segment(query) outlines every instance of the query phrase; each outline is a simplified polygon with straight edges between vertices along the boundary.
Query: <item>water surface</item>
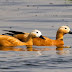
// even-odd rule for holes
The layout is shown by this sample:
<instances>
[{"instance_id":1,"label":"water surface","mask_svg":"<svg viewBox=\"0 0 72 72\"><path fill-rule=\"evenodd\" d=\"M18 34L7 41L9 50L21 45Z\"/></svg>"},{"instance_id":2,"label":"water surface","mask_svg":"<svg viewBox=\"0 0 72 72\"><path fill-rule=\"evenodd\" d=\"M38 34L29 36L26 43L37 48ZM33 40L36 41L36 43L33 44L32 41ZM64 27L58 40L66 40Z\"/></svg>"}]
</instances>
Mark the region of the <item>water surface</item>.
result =
<instances>
[{"instance_id":1,"label":"water surface","mask_svg":"<svg viewBox=\"0 0 72 72\"><path fill-rule=\"evenodd\" d=\"M64 25L68 25L71 29L72 31L72 2L67 0L0 0L0 34L5 33L3 30L15 30L25 32L30 32L34 29L39 29L41 31L43 35L48 37L52 39L55 39L57 29L61 26ZM67 48L62 50L56 50L56 47L42 47L34 46L34 48L49 48L53 50L43 51L2 51L1 49L0 54L0 72L72 72L72 48ZM70 46L72 47L72 35L68 35L68 34L64 36L64 41L66 46ZM16 47L26 49L25 45L20 47Z\"/></svg>"}]
</instances>

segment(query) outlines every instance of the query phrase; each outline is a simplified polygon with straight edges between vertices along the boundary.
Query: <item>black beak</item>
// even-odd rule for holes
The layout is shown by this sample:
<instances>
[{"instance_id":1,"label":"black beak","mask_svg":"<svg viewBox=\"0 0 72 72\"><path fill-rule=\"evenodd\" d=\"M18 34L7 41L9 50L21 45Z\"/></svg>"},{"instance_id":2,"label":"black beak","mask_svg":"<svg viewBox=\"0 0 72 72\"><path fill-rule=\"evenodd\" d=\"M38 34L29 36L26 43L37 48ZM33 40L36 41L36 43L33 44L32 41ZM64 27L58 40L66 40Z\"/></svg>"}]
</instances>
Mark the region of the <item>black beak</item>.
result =
<instances>
[{"instance_id":1,"label":"black beak","mask_svg":"<svg viewBox=\"0 0 72 72\"><path fill-rule=\"evenodd\" d=\"M72 34L71 30L70 32L69 30L69 34Z\"/></svg>"},{"instance_id":2,"label":"black beak","mask_svg":"<svg viewBox=\"0 0 72 72\"><path fill-rule=\"evenodd\" d=\"M42 36L42 35L38 38L46 39Z\"/></svg>"}]
</instances>

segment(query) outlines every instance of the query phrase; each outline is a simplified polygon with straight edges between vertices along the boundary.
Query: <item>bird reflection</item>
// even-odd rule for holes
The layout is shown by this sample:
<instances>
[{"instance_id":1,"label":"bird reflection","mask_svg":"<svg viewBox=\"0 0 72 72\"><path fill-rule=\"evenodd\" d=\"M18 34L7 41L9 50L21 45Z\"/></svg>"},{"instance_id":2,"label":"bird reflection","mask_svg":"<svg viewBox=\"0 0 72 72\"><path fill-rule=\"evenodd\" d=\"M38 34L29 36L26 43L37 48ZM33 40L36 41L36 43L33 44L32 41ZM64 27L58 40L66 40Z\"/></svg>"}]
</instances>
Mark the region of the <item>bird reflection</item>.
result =
<instances>
[{"instance_id":1,"label":"bird reflection","mask_svg":"<svg viewBox=\"0 0 72 72\"><path fill-rule=\"evenodd\" d=\"M15 47L8 47L0 46L0 51L48 51L53 49L49 48L33 48L33 47L29 45L30 46L26 46L27 48Z\"/></svg>"},{"instance_id":2,"label":"bird reflection","mask_svg":"<svg viewBox=\"0 0 72 72\"><path fill-rule=\"evenodd\" d=\"M7 47L1 46L0 49L0 51L38 51L38 50L31 47L24 48L12 47Z\"/></svg>"},{"instance_id":3,"label":"bird reflection","mask_svg":"<svg viewBox=\"0 0 72 72\"><path fill-rule=\"evenodd\" d=\"M56 48L34 48L31 46L25 46L28 48L23 48L19 47L21 48L15 47L5 47L1 46L0 49L0 51L56 51L56 54L61 55L70 53L70 51L68 50L64 50L66 49L62 48L62 45L61 47L59 46Z\"/></svg>"},{"instance_id":4,"label":"bird reflection","mask_svg":"<svg viewBox=\"0 0 72 72\"><path fill-rule=\"evenodd\" d=\"M70 52L67 48L65 51L65 48L56 48L56 53L59 55L69 54Z\"/></svg>"},{"instance_id":5,"label":"bird reflection","mask_svg":"<svg viewBox=\"0 0 72 72\"><path fill-rule=\"evenodd\" d=\"M0 49L0 51L24 51L23 48L19 48L13 47L5 47L1 46Z\"/></svg>"}]
</instances>

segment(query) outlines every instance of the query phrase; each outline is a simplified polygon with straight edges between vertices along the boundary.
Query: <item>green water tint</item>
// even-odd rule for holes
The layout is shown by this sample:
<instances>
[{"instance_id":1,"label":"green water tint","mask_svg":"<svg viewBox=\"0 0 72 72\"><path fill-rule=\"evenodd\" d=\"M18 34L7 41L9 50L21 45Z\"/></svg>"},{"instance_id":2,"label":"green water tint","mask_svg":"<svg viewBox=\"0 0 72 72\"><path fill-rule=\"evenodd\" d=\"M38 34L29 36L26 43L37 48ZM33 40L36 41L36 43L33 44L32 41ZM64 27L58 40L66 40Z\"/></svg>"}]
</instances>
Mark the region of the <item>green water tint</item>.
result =
<instances>
[{"instance_id":1,"label":"green water tint","mask_svg":"<svg viewBox=\"0 0 72 72\"><path fill-rule=\"evenodd\" d=\"M68 0L68 1L72 1L72 0Z\"/></svg>"},{"instance_id":2,"label":"green water tint","mask_svg":"<svg viewBox=\"0 0 72 72\"><path fill-rule=\"evenodd\" d=\"M68 4L72 4L72 0L65 0L65 3Z\"/></svg>"},{"instance_id":3,"label":"green water tint","mask_svg":"<svg viewBox=\"0 0 72 72\"><path fill-rule=\"evenodd\" d=\"M72 1L72 0L64 0L67 1Z\"/></svg>"}]
</instances>

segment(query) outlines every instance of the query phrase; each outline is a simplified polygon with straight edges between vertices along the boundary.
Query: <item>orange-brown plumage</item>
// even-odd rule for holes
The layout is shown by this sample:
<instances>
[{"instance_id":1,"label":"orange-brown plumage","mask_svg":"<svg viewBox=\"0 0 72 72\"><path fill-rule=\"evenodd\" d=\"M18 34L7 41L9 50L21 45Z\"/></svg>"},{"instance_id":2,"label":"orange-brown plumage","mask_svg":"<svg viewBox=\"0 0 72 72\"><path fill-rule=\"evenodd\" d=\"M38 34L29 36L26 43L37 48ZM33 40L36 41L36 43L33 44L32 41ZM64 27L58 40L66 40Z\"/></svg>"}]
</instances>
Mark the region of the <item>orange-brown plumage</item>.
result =
<instances>
[{"instance_id":1,"label":"orange-brown plumage","mask_svg":"<svg viewBox=\"0 0 72 72\"><path fill-rule=\"evenodd\" d=\"M4 35L0 35L0 46L16 46L27 45L26 43L22 42L16 38L10 36Z\"/></svg>"},{"instance_id":2,"label":"orange-brown plumage","mask_svg":"<svg viewBox=\"0 0 72 72\"><path fill-rule=\"evenodd\" d=\"M33 30L33 31L29 33L26 39L26 42L23 42L16 38L11 36L5 35L0 35L0 46L16 46L29 45L33 45L33 38L38 37L42 38L43 39L41 32L38 30ZM38 33L37 34L37 32L38 32ZM21 37L22 37L22 36L21 35Z\"/></svg>"},{"instance_id":3,"label":"orange-brown plumage","mask_svg":"<svg viewBox=\"0 0 72 72\"><path fill-rule=\"evenodd\" d=\"M64 44L63 40L53 40L47 37L43 36L45 39L45 40L38 38L34 38L33 41L33 45L40 46L55 46L53 45L57 46L60 45L64 45ZM26 41L27 37L24 36L27 34L20 34L13 36L24 42Z\"/></svg>"},{"instance_id":4,"label":"orange-brown plumage","mask_svg":"<svg viewBox=\"0 0 72 72\"><path fill-rule=\"evenodd\" d=\"M61 26L58 30L56 34L56 39L54 40L47 37L43 36L45 39L45 40L38 38L34 38L33 41L33 45L40 46L58 46L56 47L61 46L63 46L64 45L63 36L68 33L72 34L72 32L71 32L69 27L67 26ZM22 34L17 34L13 36L19 39L24 42L27 40L27 35L28 37L29 33L26 33Z\"/></svg>"},{"instance_id":5,"label":"orange-brown plumage","mask_svg":"<svg viewBox=\"0 0 72 72\"><path fill-rule=\"evenodd\" d=\"M55 46L64 45L64 44L63 40L53 40L44 36L44 38L47 40L42 40L39 38L34 38L33 40L33 44L39 46Z\"/></svg>"}]
</instances>

